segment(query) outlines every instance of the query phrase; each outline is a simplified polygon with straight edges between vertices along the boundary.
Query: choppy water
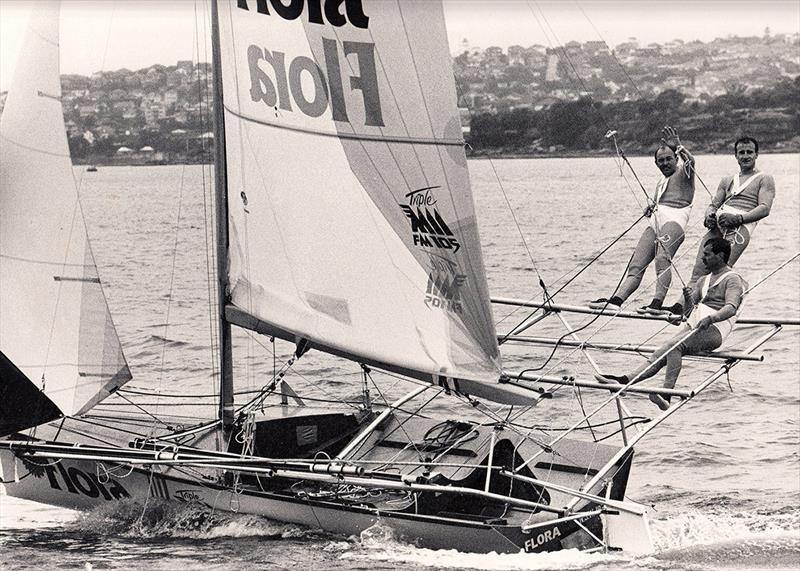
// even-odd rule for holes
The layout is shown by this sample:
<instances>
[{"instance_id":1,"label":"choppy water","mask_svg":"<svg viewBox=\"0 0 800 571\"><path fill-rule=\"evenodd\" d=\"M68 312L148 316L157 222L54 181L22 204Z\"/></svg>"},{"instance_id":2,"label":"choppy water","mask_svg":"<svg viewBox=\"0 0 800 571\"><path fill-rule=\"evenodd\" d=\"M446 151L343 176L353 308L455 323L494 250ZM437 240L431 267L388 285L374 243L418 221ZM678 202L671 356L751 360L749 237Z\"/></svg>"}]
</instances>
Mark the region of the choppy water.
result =
<instances>
[{"instance_id":1,"label":"choppy water","mask_svg":"<svg viewBox=\"0 0 800 571\"><path fill-rule=\"evenodd\" d=\"M420 549L396 541L389 530L378 526L355 538L343 538L249 516L204 513L188 507L157 506L142 519L141 506L124 504L83 515L0 496L0 569L128 569L218 569L238 567L281 569L386 569L403 568L478 569L797 569L800 557L800 333L789 328L758 352L766 356L763 364L741 364L731 372L731 391L723 381L693 401L640 447L631 477L629 497L657 507L651 516L657 553L644 557L566 552L542 555L478 555ZM192 391L210 392L208 347L210 340L202 183L211 179L202 167L102 168L92 175L76 169L93 246L110 304L134 377L131 386L157 388L167 392ZM539 274L552 291L639 216L642 192L624 181L612 159L473 160L470 165L491 292L498 297L540 298ZM773 214L760 224L749 249L737 266L752 284L800 249L800 158L796 155L761 155L758 166L775 176L779 191ZM641 230L637 227L558 297L564 302L582 302L613 290ZM796 316L800 313L800 263L796 262L751 292L745 315ZM236 354L246 356L236 375L252 387L260 386L272 370L272 357L257 341L238 337ZM312 385L314 390L348 395L358 388L340 380L356 372L313 358L298 383L336 375L336 380ZM702 229L699 221L709 198L699 183L690 230L677 264L680 275L688 276ZM720 177L737 169L731 156L702 156L697 159L700 176L713 192ZM624 328L615 324L597 336L637 342L657 331L643 323ZM512 370L547 354L540 351L508 347L506 362ZM648 158L632 160L642 181L651 189L659 175ZM499 306L495 313L502 331L523 316ZM558 371L586 373L587 365L579 356L555 366ZM631 307L648 302L652 291L652 274L648 274ZM596 358L611 369L621 364L625 358L603 354ZM753 332L744 331L730 342L740 348ZM686 378L703 373L700 365L687 364ZM152 405L157 411L176 404L159 398ZM181 409L194 414L196 404ZM572 316L573 327L583 323Z\"/></svg>"}]
</instances>

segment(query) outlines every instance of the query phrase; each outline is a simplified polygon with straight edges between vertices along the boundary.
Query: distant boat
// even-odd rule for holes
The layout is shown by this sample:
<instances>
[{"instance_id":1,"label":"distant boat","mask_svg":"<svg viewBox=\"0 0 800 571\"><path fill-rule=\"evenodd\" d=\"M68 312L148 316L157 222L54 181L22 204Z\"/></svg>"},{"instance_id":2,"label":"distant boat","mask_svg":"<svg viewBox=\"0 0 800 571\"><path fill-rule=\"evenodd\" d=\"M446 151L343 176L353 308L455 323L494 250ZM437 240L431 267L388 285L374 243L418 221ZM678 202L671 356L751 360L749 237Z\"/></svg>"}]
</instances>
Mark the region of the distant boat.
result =
<instances>
[{"instance_id":1,"label":"distant boat","mask_svg":"<svg viewBox=\"0 0 800 571\"><path fill-rule=\"evenodd\" d=\"M98 170L96 166L94 165L89 165L86 170L86 172L97 172Z\"/></svg>"}]
</instances>

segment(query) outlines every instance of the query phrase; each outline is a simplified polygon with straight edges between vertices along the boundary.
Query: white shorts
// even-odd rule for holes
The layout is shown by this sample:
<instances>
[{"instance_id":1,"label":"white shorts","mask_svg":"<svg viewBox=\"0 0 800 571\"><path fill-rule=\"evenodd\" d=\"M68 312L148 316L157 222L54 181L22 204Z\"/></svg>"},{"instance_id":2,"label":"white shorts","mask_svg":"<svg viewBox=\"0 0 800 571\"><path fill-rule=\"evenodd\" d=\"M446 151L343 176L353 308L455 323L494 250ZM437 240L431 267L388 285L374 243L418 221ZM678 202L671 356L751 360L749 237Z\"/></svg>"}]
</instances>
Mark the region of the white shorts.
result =
<instances>
[{"instance_id":1,"label":"white shorts","mask_svg":"<svg viewBox=\"0 0 800 571\"><path fill-rule=\"evenodd\" d=\"M651 227L658 233L667 222L674 222L678 224L682 230L685 230L689 219L691 206L679 208L658 204L649 220Z\"/></svg>"},{"instance_id":2,"label":"white shorts","mask_svg":"<svg viewBox=\"0 0 800 571\"><path fill-rule=\"evenodd\" d=\"M703 303L699 303L694 309L687 320L686 325L691 328L695 328L700 320L709 315L716 313L716 310ZM737 320L737 315L736 315L726 320L714 323L710 326L716 327L720 334L723 342L731 332Z\"/></svg>"},{"instance_id":3,"label":"white shorts","mask_svg":"<svg viewBox=\"0 0 800 571\"><path fill-rule=\"evenodd\" d=\"M724 205L717 210L717 215L724 213L729 214L735 214L744 215L749 211L723 204ZM753 233L759 221L757 221L742 224L748 231L748 235L752 238ZM724 229L720 228L725 236L729 232L737 230L735 229Z\"/></svg>"}]
</instances>

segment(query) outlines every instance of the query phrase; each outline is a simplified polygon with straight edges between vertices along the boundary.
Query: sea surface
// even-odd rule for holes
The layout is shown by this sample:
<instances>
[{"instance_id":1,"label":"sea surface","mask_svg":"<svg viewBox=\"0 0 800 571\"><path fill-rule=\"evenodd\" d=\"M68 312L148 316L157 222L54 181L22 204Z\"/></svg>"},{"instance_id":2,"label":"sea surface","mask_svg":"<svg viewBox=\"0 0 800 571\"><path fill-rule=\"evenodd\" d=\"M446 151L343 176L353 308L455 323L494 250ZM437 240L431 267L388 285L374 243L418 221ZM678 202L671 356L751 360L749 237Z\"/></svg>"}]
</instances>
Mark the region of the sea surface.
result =
<instances>
[{"instance_id":1,"label":"sea surface","mask_svg":"<svg viewBox=\"0 0 800 571\"><path fill-rule=\"evenodd\" d=\"M789 326L755 353L764 355L764 363L743 363L691 402L639 445L627 497L653 507L650 517L656 551L648 556L570 552L539 555L480 555L420 549L394 538L390 530L377 525L356 537L341 537L247 515L208 514L193 508L164 508L142 517L141 506L125 504L81 514L0 495L0 569L543 569L800 569L800 332ZM213 331L209 310L208 266L214 267L206 246L210 231L205 223L212 172L207 166L161 166L153 167L102 167L95 174L75 169L88 230L108 300L134 378L127 389L164 394L213 393L209 352ZM491 295L541 300L540 278L552 294L638 219L645 196L632 175L611 158L479 160L469 162ZM750 246L736 267L753 285L800 250L800 159L798 155L763 154L758 167L775 176L778 192L771 216L760 223ZM618 282L645 222L640 222L556 296L557 302L578 304L611 292ZM738 169L732 155L698 156L699 179L687 240L679 252L669 304L690 272L702 231L702 213L720 178ZM800 317L800 261L796 260L753 289L746 302L744 316ZM310 357L308 372L295 374L296 388L348 397L358 393L358 371ZM244 389L262 386L274 368L268 340L242 335L236 338L237 377ZM592 321L580 336L634 343L670 334L647 323ZM141 396L151 410L211 415L214 403ZM549 350L504 345L506 365L513 370L542 364ZM580 351L550 360L548 370L584 376L592 372ZM660 176L649 158L634 158L632 164L649 193ZM678 388L696 384L713 369L706 363L688 362ZM526 315L503 305L494 307L499 331L506 331ZM616 371L635 358L602 352L594 356L603 368ZM727 348L742 349L763 331L741 327L730 339ZM651 268L628 309L649 303L653 288ZM652 414L651 404L629 396L629 407ZM551 337L565 334L557 322L545 329ZM584 326L586 318L566 316L572 327ZM278 348L275 364L287 356ZM114 410L110 401L99 408Z\"/></svg>"}]
</instances>

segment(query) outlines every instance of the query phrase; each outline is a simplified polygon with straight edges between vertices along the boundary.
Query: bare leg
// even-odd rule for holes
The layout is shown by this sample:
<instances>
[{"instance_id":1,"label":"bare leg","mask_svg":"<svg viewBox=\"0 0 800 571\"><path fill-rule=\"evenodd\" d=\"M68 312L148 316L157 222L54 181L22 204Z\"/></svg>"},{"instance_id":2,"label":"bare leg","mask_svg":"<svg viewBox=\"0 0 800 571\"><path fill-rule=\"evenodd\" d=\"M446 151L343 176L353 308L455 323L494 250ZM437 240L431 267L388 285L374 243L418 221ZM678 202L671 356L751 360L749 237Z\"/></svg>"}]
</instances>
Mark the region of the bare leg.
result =
<instances>
[{"instance_id":1,"label":"bare leg","mask_svg":"<svg viewBox=\"0 0 800 571\"><path fill-rule=\"evenodd\" d=\"M674 257L685 238L684 231L678 223L670 221L664 224L660 229L659 245L655 259L655 265L657 276L656 292L653 299L663 302L669 289L672 278L672 273L671 268Z\"/></svg>"},{"instance_id":2,"label":"bare leg","mask_svg":"<svg viewBox=\"0 0 800 571\"><path fill-rule=\"evenodd\" d=\"M653 376L662 368L666 365L668 357L662 358L663 355L668 352L673 353L680 350L680 345L673 348L683 336L687 333L686 329L681 328L681 333L673 337L668 341L662 345L651 355L646 363L634 371L626 375L629 380L635 379L635 383L641 382Z\"/></svg>"},{"instance_id":3,"label":"bare leg","mask_svg":"<svg viewBox=\"0 0 800 571\"><path fill-rule=\"evenodd\" d=\"M692 290L698 280L709 273L702 261L704 245L709 239L722 237L722 234L717 227L707 232L700 241L700 243L695 262L689 282L686 285ZM689 305L688 301L681 296L681 303L685 308Z\"/></svg>"},{"instance_id":4,"label":"bare leg","mask_svg":"<svg viewBox=\"0 0 800 571\"><path fill-rule=\"evenodd\" d=\"M638 288L641 283L643 275L647 267L653 260L656 254L656 236L654 230L648 226L642 234L635 250L625 279L619 288L616 295L624 301Z\"/></svg>"},{"instance_id":5,"label":"bare leg","mask_svg":"<svg viewBox=\"0 0 800 571\"><path fill-rule=\"evenodd\" d=\"M714 350L720 346L722 342L721 334L715 326L711 326L703 330L696 330L693 334L679 344L678 351L674 351L669 354L666 359L667 360L664 387L670 389L674 387L681 371L681 357L684 355L694 355ZM677 359L672 353L677 353Z\"/></svg>"}]
</instances>

